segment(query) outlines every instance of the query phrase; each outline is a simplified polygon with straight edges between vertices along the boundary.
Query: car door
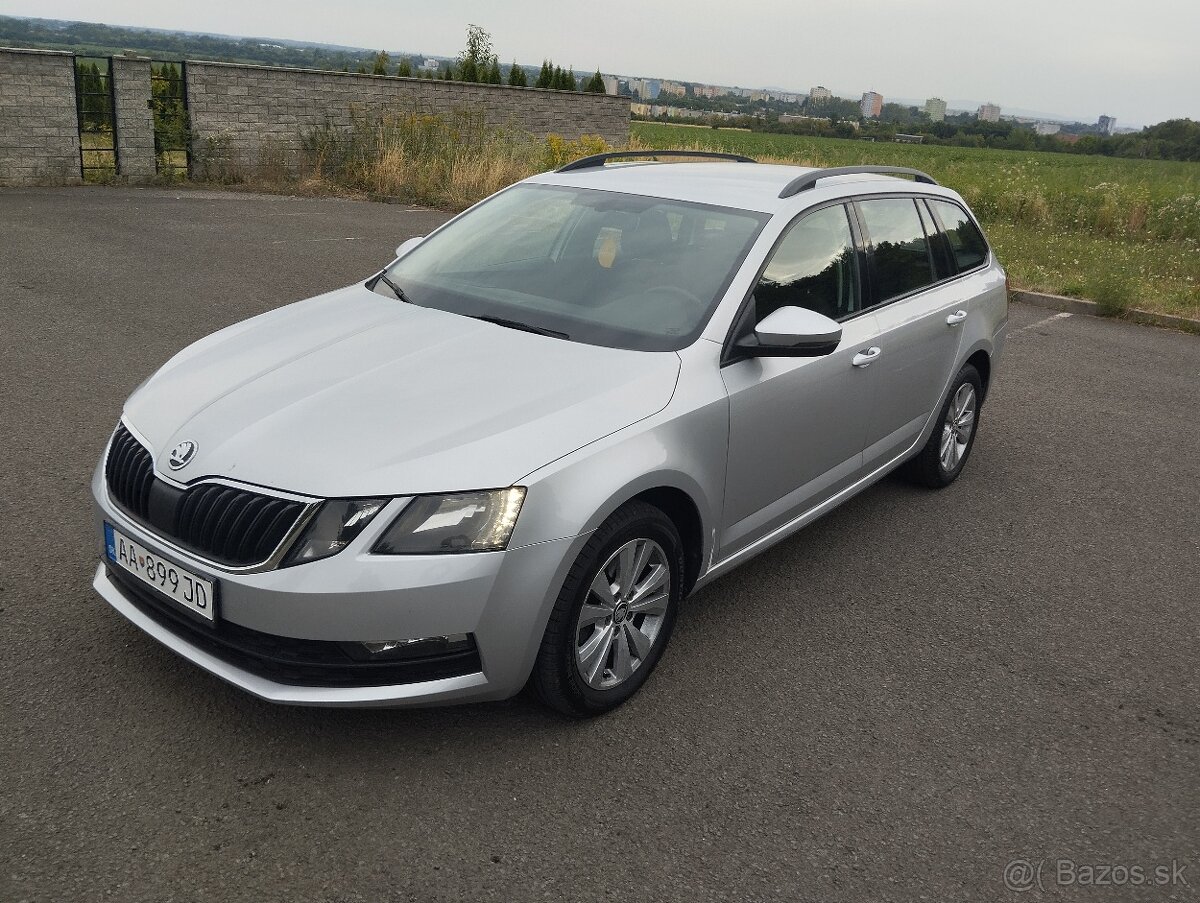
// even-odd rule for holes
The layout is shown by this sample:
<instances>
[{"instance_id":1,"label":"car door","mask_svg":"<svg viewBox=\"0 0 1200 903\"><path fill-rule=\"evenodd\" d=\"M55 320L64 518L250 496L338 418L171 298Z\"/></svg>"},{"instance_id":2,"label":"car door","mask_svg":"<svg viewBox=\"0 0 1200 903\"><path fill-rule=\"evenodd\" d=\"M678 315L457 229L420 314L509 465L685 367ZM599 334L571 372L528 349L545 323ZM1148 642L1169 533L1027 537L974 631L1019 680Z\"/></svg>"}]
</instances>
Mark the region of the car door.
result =
<instances>
[{"instance_id":1,"label":"car door","mask_svg":"<svg viewBox=\"0 0 1200 903\"><path fill-rule=\"evenodd\" d=\"M910 197L858 198L855 206L870 261L871 292L879 333L877 344L881 351L875 366L877 387L864 450L864 465L868 470L883 465L912 446L940 401L957 359L967 299L962 296L962 285L946 280L951 264L923 201Z\"/></svg>"},{"instance_id":2,"label":"car door","mask_svg":"<svg viewBox=\"0 0 1200 903\"><path fill-rule=\"evenodd\" d=\"M769 255L737 330L746 330L782 305L813 309L843 323L842 341L833 353L820 357L759 357L729 360L721 370L729 400L730 432L721 549L722 557L745 547L845 487L860 474L867 419L872 408L873 370L867 365L877 338L876 318L862 311L861 256L847 207L839 202L804 214L786 230Z\"/></svg>"}]
</instances>

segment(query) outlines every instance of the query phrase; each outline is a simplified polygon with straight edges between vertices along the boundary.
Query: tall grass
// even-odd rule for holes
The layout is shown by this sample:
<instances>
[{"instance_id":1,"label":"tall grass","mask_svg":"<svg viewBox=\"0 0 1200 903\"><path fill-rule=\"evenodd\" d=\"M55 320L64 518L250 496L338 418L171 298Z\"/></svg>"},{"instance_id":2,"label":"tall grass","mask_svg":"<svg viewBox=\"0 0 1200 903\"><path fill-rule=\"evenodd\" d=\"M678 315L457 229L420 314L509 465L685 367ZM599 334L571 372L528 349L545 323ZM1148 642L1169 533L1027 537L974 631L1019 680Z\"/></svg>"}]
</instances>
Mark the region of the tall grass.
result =
<instances>
[{"instance_id":1,"label":"tall grass","mask_svg":"<svg viewBox=\"0 0 1200 903\"><path fill-rule=\"evenodd\" d=\"M303 135L300 162L301 180L311 186L324 184L451 210L460 210L514 182L541 171L551 169L577 157L607 149L605 142L594 135L570 142L555 134L539 140L525 133L489 127L481 114L461 112L446 116L411 113L355 116L349 129L325 125Z\"/></svg>"},{"instance_id":2,"label":"tall grass","mask_svg":"<svg viewBox=\"0 0 1200 903\"><path fill-rule=\"evenodd\" d=\"M647 147L693 147L749 154L758 159L821 167L872 163L920 168L961 193L981 219L1089 234L1102 238L1200 241L1200 165L1184 162L1141 160L1041 152L917 145L724 130L685 129L665 124L638 122L633 125L634 138Z\"/></svg>"}]
</instances>

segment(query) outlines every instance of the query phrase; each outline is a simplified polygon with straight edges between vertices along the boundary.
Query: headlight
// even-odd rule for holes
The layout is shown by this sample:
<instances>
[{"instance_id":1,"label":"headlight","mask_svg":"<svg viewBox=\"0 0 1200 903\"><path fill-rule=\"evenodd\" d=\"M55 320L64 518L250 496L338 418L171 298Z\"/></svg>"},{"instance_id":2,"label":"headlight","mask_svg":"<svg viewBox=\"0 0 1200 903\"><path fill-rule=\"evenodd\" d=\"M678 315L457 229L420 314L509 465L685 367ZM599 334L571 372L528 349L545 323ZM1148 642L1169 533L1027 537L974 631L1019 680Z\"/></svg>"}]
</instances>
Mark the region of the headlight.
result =
<instances>
[{"instance_id":1,"label":"headlight","mask_svg":"<svg viewBox=\"0 0 1200 903\"><path fill-rule=\"evenodd\" d=\"M282 563L284 567L309 561L318 560L336 554L358 536L371 520L387 503L389 499L335 499L324 502Z\"/></svg>"},{"instance_id":2,"label":"headlight","mask_svg":"<svg viewBox=\"0 0 1200 903\"><path fill-rule=\"evenodd\" d=\"M522 487L511 487L505 489L416 497L402 512L377 542L372 551L379 554L422 554L497 551L506 548L527 491Z\"/></svg>"}]
</instances>

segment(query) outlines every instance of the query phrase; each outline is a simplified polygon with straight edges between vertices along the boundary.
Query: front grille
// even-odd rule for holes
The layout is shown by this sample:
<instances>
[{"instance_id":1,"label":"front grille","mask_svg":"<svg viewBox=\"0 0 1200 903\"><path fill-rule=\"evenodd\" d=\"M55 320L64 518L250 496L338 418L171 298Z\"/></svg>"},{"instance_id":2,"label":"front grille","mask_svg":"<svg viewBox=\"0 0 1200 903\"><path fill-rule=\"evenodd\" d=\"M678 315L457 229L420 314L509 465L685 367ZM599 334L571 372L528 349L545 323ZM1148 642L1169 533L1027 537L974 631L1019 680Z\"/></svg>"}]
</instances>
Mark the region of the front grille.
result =
<instances>
[{"instance_id":1,"label":"front grille","mask_svg":"<svg viewBox=\"0 0 1200 903\"><path fill-rule=\"evenodd\" d=\"M305 509L303 503L208 482L181 490L155 477L151 453L121 424L113 438L105 465L105 476L110 495L125 512L159 535L186 549L218 563L236 567L256 565L266 560L292 529Z\"/></svg>"},{"instance_id":2,"label":"front grille","mask_svg":"<svg viewBox=\"0 0 1200 903\"><path fill-rule=\"evenodd\" d=\"M474 637L469 635L469 648L448 652L435 652L400 661L363 661L352 658L342 643L282 637L253 630L219 619L214 626L198 623L167 598L119 568L109 566L108 573L120 586L124 595L141 611L174 634L219 659L249 672L280 683L301 686L336 687L358 687L408 684L478 673L483 669Z\"/></svg>"},{"instance_id":3,"label":"front grille","mask_svg":"<svg viewBox=\"0 0 1200 903\"><path fill-rule=\"evenodd\" d=\"M128 512L140 520L146 520L149 508L150 491L155 480L152 455L121 423L112 441L106 464L106 477L110 493Z\"/></svg>"}]
</instances>

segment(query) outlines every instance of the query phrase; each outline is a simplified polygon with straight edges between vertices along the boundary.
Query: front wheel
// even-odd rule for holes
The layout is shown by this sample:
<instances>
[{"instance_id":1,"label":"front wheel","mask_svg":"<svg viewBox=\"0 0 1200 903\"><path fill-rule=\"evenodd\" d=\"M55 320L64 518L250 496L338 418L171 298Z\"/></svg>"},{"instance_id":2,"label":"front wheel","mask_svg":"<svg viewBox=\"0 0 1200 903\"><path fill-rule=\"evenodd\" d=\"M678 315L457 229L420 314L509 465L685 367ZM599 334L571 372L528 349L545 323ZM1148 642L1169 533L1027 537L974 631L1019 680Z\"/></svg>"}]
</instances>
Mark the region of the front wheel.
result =
<instances>
[{"instance_id":1,"label":"front wheel","mask_svg":"<svg viewBox=\"0 0 1200 903\"><path fill-rule=\"evenodd\" d=\"M971 451L977 430L982 393L982 382L974 365L966 364L956 375L941 411L938 422L921 451L907 465L908 475L916 482L931 488L943 488L953 482L961 472Z\"/></svg>"},{"instance_id":2,"label":"front wheel","mask_svg":"<svg viewBox=\"0 0 1200 903\"><path fill-rule=\"evenodd\" d=\"M658 509L643 502L632 502L616 512L592 535L569 572L548 623L530 683L546 704L570 715L595 715L611 710L635 694L660 660L672 630L682 585L683 561L681 540L672 521Z\"/></svg>"}]
</instances>

